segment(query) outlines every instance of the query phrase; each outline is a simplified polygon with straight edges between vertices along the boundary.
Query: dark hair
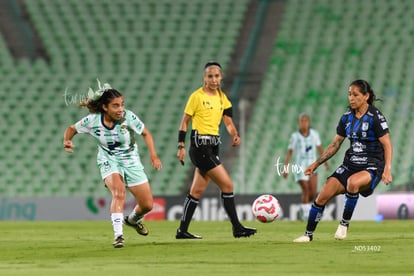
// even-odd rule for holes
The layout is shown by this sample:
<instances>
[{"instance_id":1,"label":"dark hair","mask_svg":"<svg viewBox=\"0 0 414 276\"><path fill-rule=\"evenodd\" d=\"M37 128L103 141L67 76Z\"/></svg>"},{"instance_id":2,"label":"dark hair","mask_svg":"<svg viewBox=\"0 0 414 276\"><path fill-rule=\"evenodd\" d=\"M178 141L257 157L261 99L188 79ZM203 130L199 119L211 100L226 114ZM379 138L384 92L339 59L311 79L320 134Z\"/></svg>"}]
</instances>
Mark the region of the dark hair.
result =
<instances>
[{"instance_id":1,"label":"dark hair","mask_svg":"<svg viewBox=\"0 0 414 276\"><path fill-rule=\"evenodd\" d=\"M211 62L207 62L204 67L204 70L211 66L218 66L221 70L222 68L222 66L220 65L221 64L215 61L209 61Z\"/></svg>"},{"instance_id":2,"label":"dark hair","mask_svg":"<svg viewBox=\"0 0 414 276\"><path fill-rule=\"evenodd\" d=\"M369 83L367 81L360 79L358 80L356 80L351 83L350 86L354 85L359 87L362 94L365 95L368 93L369 95L369 97L367 101L369 105L374 105L374 101L381 101L381 99L377 99L375 94Z\"/></svg>"},{"instance_id":3,"label":"dark hair","mask_svg":"<svg viewBox=\"0 0 414 276\"><path fill-rule=\"evenodd\" d=\"M102 105L108 105L111 100L115 98L122 97L121 93L115 89L108 89L104 91L104 92L101 96L101 97L95 100L87 99L89 100L80 103L81 108L82 107L87 107L90 113L101 113L103 112Z\"/></svg>"}]
</instances>

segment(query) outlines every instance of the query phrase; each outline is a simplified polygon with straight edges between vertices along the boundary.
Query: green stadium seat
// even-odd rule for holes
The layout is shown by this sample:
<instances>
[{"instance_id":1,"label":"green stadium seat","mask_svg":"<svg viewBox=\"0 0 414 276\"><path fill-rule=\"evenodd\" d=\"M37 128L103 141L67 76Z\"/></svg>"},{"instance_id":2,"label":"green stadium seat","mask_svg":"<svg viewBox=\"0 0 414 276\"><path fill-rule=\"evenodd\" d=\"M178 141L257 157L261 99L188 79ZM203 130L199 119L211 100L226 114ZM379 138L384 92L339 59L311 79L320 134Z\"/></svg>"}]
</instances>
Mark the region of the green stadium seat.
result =
<instances>
[{"instance_id":1,"label":"green stadium seat","mask_svg":"<svg viewBox=\"0 0 414 276\"><path fill-rule=\"evenodd\" d=\"M407 176L414 163L411 153L405 149L413 147L407 138L412 136L408 131L411 120L410 116L414 100L411 92L413 84L409 76L414 67L412 61L413 52L407 48L413 38L411 27L414 21L406 12L414 10L412 1L357 1L333 1L315 0L311 1L287 0L282 20L257 103L247 132L246 151L248 158L246 172L246 186L243 191L247 193L290 192L299 192L292 176L287 180L275 175L275 170L269 169L267 157L270 151L284 160L288 137L296 128L296 118L299 113L306 112L310 114L313 126L320 132L323 144L327 145L334 135L337 122L347 106L347 86L353 79L364 78L371 83L378 96L384 99L384 104L376 103L388 119L396 154L394 184L383 189L390 189L405 185L412 180ZM238 160L231 177L237 178L241 171L242 161ZM342 160L342 155L339 153L330 160L331 167L337 166ZM320 170L320 185L328 172ZM265 150L259 150L257 146L258 133L260 133L260 147ZM364 18L359 17L360 11L366 11ZM400 168L401 164L405 165L404 173Z\"/></svg>"},{"instance_id":2,"label":"green stadium seat","mask_svg":"<svg viewBox=\"0 0 414 276\"><path fill-rule=\"evenodd\" d=\"M12 57L4 41L0 39L0 70L2 81L1 99L7 99L9 113L11 109L14 116L2 116L14 120L1 125L0 131L7 134L6 149L11 153L7 156L15 170L4 175L6 183L15 183L0 191L7 196L107 196L109 192L103 187L96 164L96 146L93 138L79 135L73 139L77 147L75 153L71 155L65 153L61 147L64 128L87 114L87 110L76 107L81 97L86 95L88 87L96 87L96 78L109 82L126 96L126 107L137 113L153 133L156 145L165 167L158 173L151 168L145 143L141 137L137 139L141 149L142 159L156 195L180 195L185 180L193 167L189 164L183 168L176 160L176 141L172 137L176 133L186 100L189 94L201 85L200 72L205 61L216 57L223 64L228 63L247 5L249 1L215 0L174 1L164 0L141 1L105 0L97 2L93 0L79 1L75 0L37 1L24 0L28 14L50 58L50 63L40 60L24 60L16 62ZM22 159L37 163L32 165L22 161L14 162ZM13 129L5 128L13 122ZM220 9L213 8L220 3ZM220 20L206 20L214 17ZM66 88L69 93L65 99Z\"/></svg>"}]
</instances>

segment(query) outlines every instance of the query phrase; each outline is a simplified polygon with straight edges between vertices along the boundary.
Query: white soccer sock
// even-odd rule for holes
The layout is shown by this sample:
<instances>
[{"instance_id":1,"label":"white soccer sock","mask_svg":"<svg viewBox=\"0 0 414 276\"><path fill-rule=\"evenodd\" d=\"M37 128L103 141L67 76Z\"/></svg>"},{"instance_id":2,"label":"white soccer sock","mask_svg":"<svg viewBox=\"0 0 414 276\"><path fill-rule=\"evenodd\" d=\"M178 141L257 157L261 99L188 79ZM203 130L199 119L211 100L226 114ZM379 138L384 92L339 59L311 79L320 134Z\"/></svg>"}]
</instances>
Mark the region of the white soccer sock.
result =
<instances>
[{"instance_id":1,"label":"white soccer sock","mask_svg":"<svg viewBox=\"0 0 414 276\"><path fill-rule=\"evenodd\" d=\"M115 238L116 237L120 235L123 235L123 213L113 213L111 214L111 218L114 234Z\"/></svg>"}]
</instances>

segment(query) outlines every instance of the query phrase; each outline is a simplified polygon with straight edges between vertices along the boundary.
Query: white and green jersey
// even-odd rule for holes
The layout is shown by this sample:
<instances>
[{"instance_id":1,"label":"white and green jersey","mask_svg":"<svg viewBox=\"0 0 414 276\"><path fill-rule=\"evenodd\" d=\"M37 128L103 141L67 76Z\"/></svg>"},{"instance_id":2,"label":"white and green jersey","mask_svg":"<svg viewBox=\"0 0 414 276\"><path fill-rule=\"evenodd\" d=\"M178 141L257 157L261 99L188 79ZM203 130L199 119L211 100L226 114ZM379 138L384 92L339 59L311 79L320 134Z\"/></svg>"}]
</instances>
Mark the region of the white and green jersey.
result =
<instances>
[{"instance_id":1,"label":"white and green jersey","mask_svg":"<svg viewBox=\"0 0 414 276\"><path fill-rule=\"evenodd\" d=\"M305 137L298 131L294 132L291 136L289 142L288 149L292 150L294 155L294 160L296 164L304 167L305 168L317 159L317 147L321 145L321 142L319 134L315 129L309 129L309 135Z\"/></svg>"},{"instance_id":2,"label":"white and green jersey","mask_svg":"<svg viewBox=\"0 0 414 276\"><path fill-rule=\"evenodd\" d=\"M95 138L98 142L98 164L107 161L115 162L119 165L127 167L137 166L143 169L138 152L138 147L135 142L134 133L141 135L144 129L144 123L139 118L139 117L129 110L125 110L124 113L123 119L115 123L112 128L107 128L103 123L103 114L99 113L95 114L90 114L83 118L74 125L78 133L84 133L89 134Z\"/></svg>"}]
</instances>

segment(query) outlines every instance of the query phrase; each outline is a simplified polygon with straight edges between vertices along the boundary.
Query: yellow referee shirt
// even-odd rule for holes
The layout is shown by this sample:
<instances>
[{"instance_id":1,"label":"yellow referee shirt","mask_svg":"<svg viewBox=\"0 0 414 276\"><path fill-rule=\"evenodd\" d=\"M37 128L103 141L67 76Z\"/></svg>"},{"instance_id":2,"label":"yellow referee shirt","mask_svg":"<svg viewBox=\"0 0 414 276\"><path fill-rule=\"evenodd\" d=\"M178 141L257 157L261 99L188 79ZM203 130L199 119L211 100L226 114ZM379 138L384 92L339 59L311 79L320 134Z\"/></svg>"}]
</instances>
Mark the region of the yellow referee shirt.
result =
<instances>
[{"instance_id":1,"label":"yellow referee shirt","mask_svg":"<svg viewBox=\"0 0 414 276\"><path fill-rule=\"evenodd\" d=\"M203 89L203 87L201 87L193 92L190 96L187 102L184 112L192 117L192 129L198 131L198 134L205 135L219 135L219 126L221 122L224 110L233 106L227 97L223 92L216 91L216 94L213 96L208 95Z\"/></svg>"}]
</instances>

